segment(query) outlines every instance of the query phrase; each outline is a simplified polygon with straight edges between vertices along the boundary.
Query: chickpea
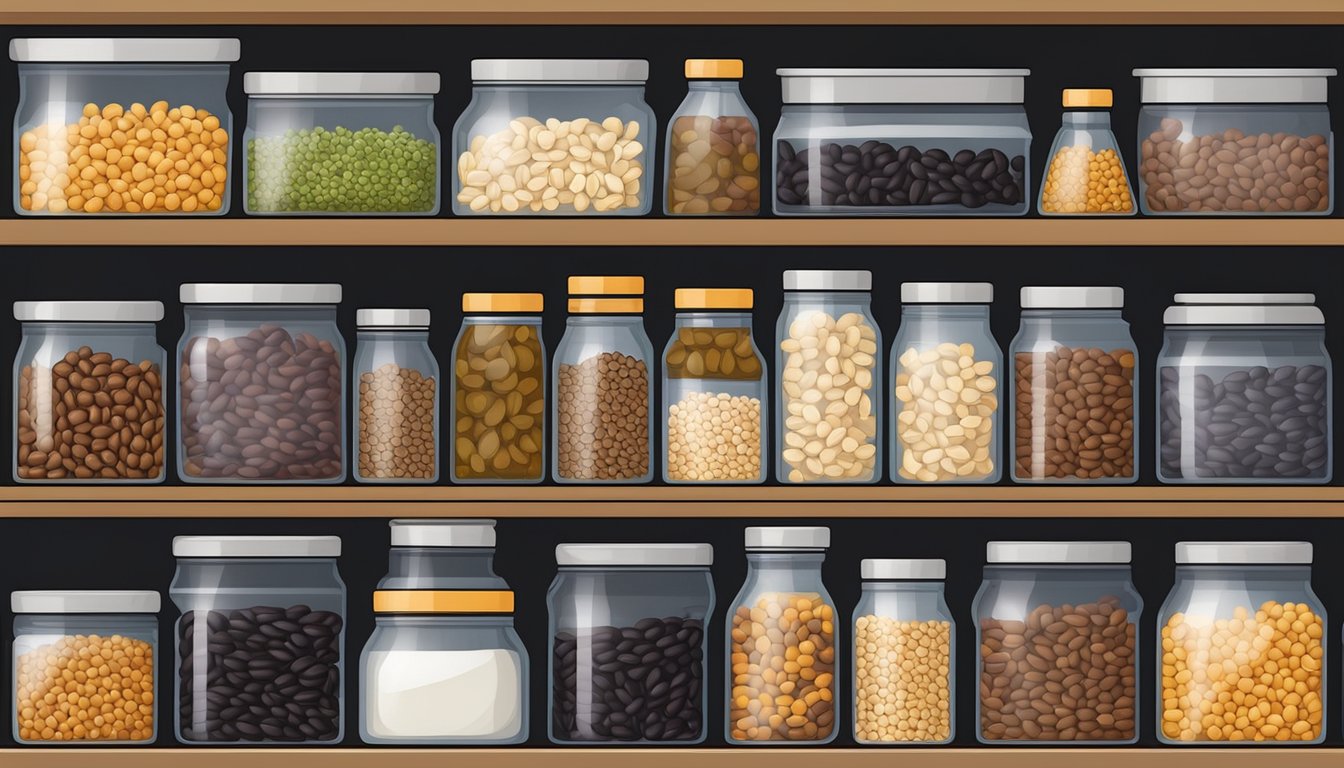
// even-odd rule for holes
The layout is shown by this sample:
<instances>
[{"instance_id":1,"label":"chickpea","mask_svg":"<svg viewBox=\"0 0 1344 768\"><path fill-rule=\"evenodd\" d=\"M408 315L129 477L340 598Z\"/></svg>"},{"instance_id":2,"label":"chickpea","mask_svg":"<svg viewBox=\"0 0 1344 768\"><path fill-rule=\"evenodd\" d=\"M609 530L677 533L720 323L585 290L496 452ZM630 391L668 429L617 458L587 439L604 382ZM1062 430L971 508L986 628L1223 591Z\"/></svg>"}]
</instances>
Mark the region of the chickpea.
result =
<instances>
[{"instance_id":1,"label":"chickpea","mask_svg":"<svg viewBox=\"0 0 1344 768\"><path fill-rule=\"evenodd\" d=\"M16 664L16 714L19 740L24 741L150 741L154 736L154 666L152 645L142 640L122 636L72 635L20 655Z\"/></svg>"}]
</instances>

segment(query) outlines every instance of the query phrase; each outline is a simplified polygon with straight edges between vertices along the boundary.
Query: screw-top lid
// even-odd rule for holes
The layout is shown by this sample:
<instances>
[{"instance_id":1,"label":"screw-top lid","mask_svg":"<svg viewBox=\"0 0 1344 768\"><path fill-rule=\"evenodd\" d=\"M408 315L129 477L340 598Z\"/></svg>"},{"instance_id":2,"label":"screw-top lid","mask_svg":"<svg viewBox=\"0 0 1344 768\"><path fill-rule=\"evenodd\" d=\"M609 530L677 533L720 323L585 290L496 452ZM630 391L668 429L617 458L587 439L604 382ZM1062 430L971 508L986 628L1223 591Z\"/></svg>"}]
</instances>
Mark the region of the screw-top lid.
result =
<instances>
[{"instance_id":1,"label":"screw-top lid","mask_svg":"<svg viewBox=\"0 0 1344 768\"><path fill-rule=\"evenodd\" d=\"M249 72L244 74L244 93L255 96L361 95L434 95L440 91L440 75L434 72Z\"/></svg>"},{"instance_id":2,"label":"screw-top lid","mask_svg":"<svg viewBox=\"0 0 1344 768\"><path fill-rule=\"evenodd\" d=\"M1309 305L1315 302L1315 293L1176 293L1173 300L1179 304L1202 305Z\"/></svg>"},{"instance_id":3,"label":"screw-top lid","mask_svg":"<svg viewBox=\"0 0 1344 768\"><path fill-rule=\"evenodd\" d=\"M1132 74L1141 78L1140 97L1143 103L1323 103L1327 101L1327 78L1338 74L1334 68L1234 68L1154 69L1134 69Z\"/></svg>"},{"instance_id":4,"label":"screw-top lid","mask_svg":"<svg viewBox=\"0 0 1344 768\"><path fill-rule=\"evenodd\" d=\"M429 309L401 309L379 308L366 308L357 310L356 317L357 327L361 329L370 328L400 328L429 329L431 313Z\"/></svg>"},{"instance_id":5,"label":"screw-top lid","mask_svg":"<svg viewBox=\"0 0 1344 768\"><path fill-rule=\"evenodd\" d=\"M1113 106L1113 95L1111 89L1063 89L1062 106L1066 108L1109 108Z\"/></svg>"},{"instance_id":6,"label":"screw-top lid","mask_svg":"<svg viewBox=\"0 0 1344 768\"><path fill-rule=\"evenodd\" d=\"M557 544L556 551L557 566L666 566L709 567L713 561L712 545L704 543L643 543L579 544Z\"/></svg>"},{"instance_id":7,"label":"screw-top lid","mask_svg":"<svg viewBox=\"0 0 1344 768\"><path fill-rule=\"evenodd\" d=\"M164 315L164 305L157 301L20 301L13 304L14 319L24 322L112 322L135 323L156 322L162 320Z\"/></svg>"},{"instance_id":8,"label":"screw-top lid","mask_svg":"<svg viewBox=\"0 0 1344 768\"><path fill-rule=\"evenodd\" d=\"M234 62L240 58L240 41L236 38L19 38L10 41L9 54L11 60L23 63L80 63L87 62L110 63L191 63Z\"/></svg>"},{"instance_id":9,"label":"screw-top lid","mask_svg":"<svg viewBox=\"0 0 1344 768\"><path fill-rule=\"evenodd\" d=\"M73 590L54 591L16 591L11 593L11 609L14 614L157 614L161 607L161 597L158 591L107 590L77 591Z\"/></svg>"},{"instance_id":10,"label":"screw-top lid","mask_svg":"<svg viewBox=\"0 0 1344 768\"><path fill-rule=\"evenodd\" d=\"M643 296L645 282L643 276L570 276L567 282L569 296Z\"/></svg>"},{"instance_id":11,"label":"screw-top lid","mask_svg":"<svg viewBox=\"0 0 1344 768\"><path fill-rule=\"evenodd\" d=\"M496 546L495 519L395 519L389 522L391 533L391 546L396 547L463 548L492 548Z\"/></svg>"},{"instance_id":12,"label":"screw-top lid","mask_svg":"<svg viewBox=\"0 0 1344 768\"><path fill-rule=\"evenodd\" d=\"M828 291L870 291L872 287L872 273L867 270L786 270L783 275L783 288L787 291L807 290Z\"/></svg>"},{"instance_id":13,"label":"screw-top lid","mask_svg":"<svg viewBox=\"0 0 1344 768\"><path fill-rule=\"evenodd\" d=\"M744 540L746 549L824 549L830 546L830 531L828 527L786 526L770 526L766 527L746 527Z\"/></svg>"},{"instance_id":14,"label":"screw-top lid","mask_svg":"<svg viewBox=\"0 0 1344 768\"><path fill-rule=\"evenodd\" d=\"M1121 564L1131 562L1131 543L1124 541L990 541L986 548L987 562L991 564L1035 563L1042 564Z\"/></svg>"},{"instance_id":15,"label":"screw-top lid","mask_svg":"<svg viewBox=\"0 0 1344 768\"><path fill-rule=\"evenodd\" d=\"M908 304L949 304L953 303L986 304L993 302L993 284L984 282L907 282L901 284L901 302Z\"/></svg>"},{"instance_id":16,"label":"screw-top lid","mask_svg":"<svg viewBox=\"0 0 1344 768\"><path fill-rule=\"evenodd\" d=\"M338 304L342 297L342 287L338 284L227 283L188 283L180 286L180 301L185 304Z\"/></svg>"},{"instance_id":17,"label":"screw-top lid","mask_svg":"<svg viewBox=\"0 0 1344 768\"><path fill-rule=\"evenodd\" d=\"M1315 295L1310 293L1255 294L1251 293L1216 294L1212 293L1183 293L1175 295L1176 304L1165 309L1163 320L1166 325L1324 325L1324 314L1314 305Z\"/></svg>"},{"instance_id":18,"label":"screw-top lid","mask_svg":"<svg viewBox=\"0 0 1344 768\"><path fill-rule=\"evenodd\" d=\"M685 77L689 79L742 79L744 72L744 65L742 59L687 59L685 63Z\"/></svg>"},{"instance_id":19,"label":"screw-top lid","mask_svg":"<svg viewBox=\"0 0 1344 768\"><path fill-rule=\"evenodd\" d=\"M1175 560L1178 565L1195 564L1232 565L1311 564L1313 559L1313 546L1310 542L1264 541L1194 542L1178 542L1175 546Z\"/></svg>"},{"instance_id":20,"label":"screw-top lid","mask_svg":"<svg viewBox=\"0 0 1344 768\"><path fill-rule=\"evenodd\" d=\"M866 104L875 103L906 104L1022 104L1025 93L1024 78L1030 74L1029 69L881 69L867 68L833 69L783 68L776 71L781 78L784 104Z\"/></svg>"},{"instance_id":21,"label":"screw-top lid","mask_svg":"<svg viewBox=\"0 0 1344 768\"><path fill-rule=\"evenodd\" d=\"M193 558L334 558L341 555L341 538L336 536L178 536L173 539L172 549L174 557Z\"/></svg>"},{"instance_id":22,"label":"screw-top lid","mask_svg":"<svg viewBox=\"0 0 1344 768\"><path fill-rule=\"evenodd\" d=\"M537 293L463 293L462 298L462 312L467 313L519 313L536 314L543 312L544 300L543 294Z\"/></svg>"},{"instance_id":23,"label":"screw-top lid","mask_svg":"<svg viewBox=\"0 0 1344 768\"><path fill-rule=\"evenodd\" d=\"M677 288L675 292L675 308L690 310L703 309L707 310L724 309L751 310L755 299L753 290L748 288L735 289L727 288Z\"/></svg>"},{"instance_id":24,"label":"screw-top lid","mask_svg":"<svg viewBox=\"0 0 1344 768\"><path fill-rule=\"evenodd\" d=\"M373 596L373 611L377 614L505 614L514 612L515 602L514 592L507 590L376 590Z\"/></svg>"},{"instance_id":25,"label":"screw-top lid","mask_svg":"<svg viewBox=\"0 0 1344 768\"><path fill-rule=\"evenodd\" d=\"M1124 288L1109 286L1028 286L1022 288L1020 293L1021 305L1023 309L1046 309L1050 308L1069 309L1089 309L1122 308L1124 303Z\"/></svg>"},{"instance_id":26,"label":"screw-top lid","mask_svg":"<svg viewBox=\"0 0 1344 768\"><path fill-rule=\"evenodd\" d=\"M476 59L471 62L471 73L473 81L560 83L584 82L589 83L642 83L648 80L649 61L636 59Z\"/></svg>"},{"instance_id":27,"label":"screw-top lid","mask_svg":"<svg viewBox=\"0 0 1344 768\"><path fill-rule=\"evenodd\" d=\"M867 580L943 580L946 576L946 561L942 559L862 559L861 564L861 578Z\"/></svg>"}]
</instances>

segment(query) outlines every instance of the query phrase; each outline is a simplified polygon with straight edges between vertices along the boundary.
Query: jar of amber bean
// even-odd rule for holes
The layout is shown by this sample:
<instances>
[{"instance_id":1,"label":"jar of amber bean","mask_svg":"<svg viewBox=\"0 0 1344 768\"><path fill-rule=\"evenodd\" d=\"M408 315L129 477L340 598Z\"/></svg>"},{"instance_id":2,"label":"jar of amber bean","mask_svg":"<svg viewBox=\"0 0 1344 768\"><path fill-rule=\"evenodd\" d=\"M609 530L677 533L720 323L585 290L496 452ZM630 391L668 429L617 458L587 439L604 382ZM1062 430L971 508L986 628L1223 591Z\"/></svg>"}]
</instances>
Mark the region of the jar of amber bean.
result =
<instances>
[{"instance_id":1,"label":"jar of amber bean","mask_svg":"<svg viewBox=\"0 0 1344 768\"><path fill-rule=\"evenodd\" d=\"M1136 210L1122 156L1111 126L1109 110L1114 102L1110 89L1064 89L1062 102L1067 111L1063 114L1063 124L1052 145L1039 201L1041 215L1133 215Z\"/></svg>"}]
</instances>

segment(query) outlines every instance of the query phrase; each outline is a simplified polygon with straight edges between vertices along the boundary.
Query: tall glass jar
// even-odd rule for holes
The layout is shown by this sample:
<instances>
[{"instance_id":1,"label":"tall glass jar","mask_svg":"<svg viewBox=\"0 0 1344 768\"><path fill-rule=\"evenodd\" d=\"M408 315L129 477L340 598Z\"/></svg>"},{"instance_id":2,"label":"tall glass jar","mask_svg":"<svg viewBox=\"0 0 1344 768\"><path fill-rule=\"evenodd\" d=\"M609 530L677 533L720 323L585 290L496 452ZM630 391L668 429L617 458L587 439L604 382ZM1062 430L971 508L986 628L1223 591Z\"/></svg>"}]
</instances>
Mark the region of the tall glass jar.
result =
<instances>
[{"instance_id":1,"label":"tall glass jar","mask_svg":"<svg viewBox=\"0 0 1344 768\"><path fill-rule=\"evenodd\" d=\"M1124 295L1121 287L1054 287L1032 286L1021 288L1021 327L1009 350L1014 366L1013 414L1009 425L1014 452L1012 480L1022 483L1126 484L1137 481L1137 349L1122 314Z\"/></svg>"},{"instance_id":2,"label":"tall glass jar","mask_svg":"<svg viewBox=\"0 0 1344 768\"><path fill-rule=\"evenodd\" d=\"M652 375L654 354L643 325L643 277L574 276L569 278L569 313L565 333L555 353L552 398L554 480L559 483L646 483L653 478L653 437L650 429L654 414Z\"/></svg>"},{"instance_id":3,"label":"tall glass jar","mask_svg":"<svg viewBox=\"0 0 1344 768\"><path fill-rule=\"evenodd\" d=\"M993 299L993 286L988 283L902 283L902 322L891 351L891 381L895 391L890 428L892 435L891 476L896 483L995 483L1001 477L999 381L1002 376L1002 355L989 327L990 305Z\"/></svg>"},{"instance_id":4,"label":"tall glass jar","mask_svg":"<svg viewBox=\"0 0 1344 768\"><path fill-rule=\"evenodd\" d=\"M984 579L971 608L977 623L979 695L976 703L979 741L986 744L1016 743L1129 744L1137 742L1139 664L1137 634L1143 602L1132 583L1130 542L1066 542L990 541L988 545Z\"/></svg>"},{"instance_id":5,"label":"tall glass jar","mask_svg":"<svg viewBox=\"0 0 1344 768\"><path fill-rule=\"evenodd\" d=\"M678 288L675 294L676 316L673 334L663 354L662 390L663 402L662 437L666 452L662 479L668 483L759 483L765 480L767 462L764 414L768 403L768 386L763 357L752 338L752 289L702 289Z\"/></svg>"},{"instance_id":6,"label":"tall glass jar","mask_svg":"<svg viewBox=\"0 0 1344 768\"><path fill-rule=\"evenodd\" d=\"M828 527L747 527L745 534L747 574L744 586L732 602L725 623L727 649L725 738L731 745L757 745L773 743L828 744L837 736L836 708L841 700L839 681L835 673L840 636L835 605L822 582L821 569L831 537Z\"/></svg>"},{"instance_id":7,"label":"tall glass jar","mask_svg":"<svg viewBox=\"0 0 1344 768\"><path fill-rule=\"evenodd\" d=\"M453 404L454 434L449 447L453 483L539 483L545 476L546 354L542 332L543 295L538 293L464 293L462 298L463 322L454 346Z\"/></svg>"},{"instance_id":8,"label":"tall glass jar","mask_svg":"<svg viewBox=\"0 0 1344 768\"><path fill-rule=\"evenodd\" d=\"M1264 542L1181 542L1176 545L1175 583L1158 616L1158 642L1161 660L1156 681L1159 693L1158 739L1166 744L1226 744L1233 742L1248 746L1269 743L1320 744L1326 731L1328 620L1321 602L1311 587L1313 545L1308 542Z\"/></svg>"},{"instance_id":9,"label":"tall glass jar","mask_svg":"<svg viewBox=\"0 0 1344 768\"><path fill-rule=\"evenodd\" d=\"M879 385L882 352L881 333L871 313L871 272L864 270L790 270L783 273L784 305L776 328L776 363L781 389L776 415L778 462L775 476L783 483L876 483L881 475L879 432L881 404ZM820 350L815 356L807 350Z\"/></svg>"},{"instance_id":10,"label":"tall glass jar","mask_svg":"<svg viewBox=\"0 0 1344 768\"><path fill-rule=\"evenodd\" d=\"M1051 147L1045 178L1038 203L1041 215L1133 215L1136 210L1119 144L1111 129L1110 109L1113 103L1112 91L1108 89L1064 89L1062 102L1065 109L1061 127Z\"/></svg>"},{"instance_id":11,"label":"tall glass jar","mask_svg":"<svg viewBox=\"0 0 1344 768\"><path fill-rule=\"evenodd\" d=\"M743 62L738 59L689 59L684 63L689 93L672 117L667 133L666 192L663 212L669 215L755 215L760 211L761 194L760 183L759 122L742 97L739 84L743 76Z\"/></svg>"},{"instance_id":12,"label":"tall glass jar","mask_svg":"<svg viewBox=\"0 0 1344 768\"><path fill-rule=\"evenodd\" d=\"M391 540L388 571L376 587L380 590L507 590L510 586L493 570L496 544L495 521L490 519L395 519L389 522Z\"/></svg>"},{"instance_id":13,"label":"tall glass jar","mask_svg":"<svg viewBox=\"0 0 1344 768\"><path fill-rule=\"evenodd\" d=\"M357 338L352 389L358 396L352 413L357 461L354 470L355 480L368 483L433 483L438 479L439 433L439 366L428 344L430 317L429 309L361 309L357 311Z\"/></svg>"},{"instance_id":14,"label":"tall glass jar","mask_svg":"<svg viewBox=\"0 0 1344 768\"><path fill-rule=\"evenodd\" d=\"M955 729L955 622L944 597L945 560L866 560L861 561L862 593L853 614L854 711L854 739L863 744L940 744L952 742Z\"/></svg>"},{"instance_id":15,"label":"tall glass jar","mask_svg":"<svg viewBox=\"0 0 1344 768\"><path fill-rule=\"evenodd\" d=\"M163 319L164 305L156 301L15 302L14 317L22 323L22 336L14 367L14 480L19 483L158 483L164 481L165 425L163 381L166 353L157 343L154 324Z\"/></svg>"},{"instance_id":16,"label":"tall glass jar","mask_svg":"<svg viewBox=\"0 0 1344 768\"><path fill-rule=\"evenodd\" d=\"M594 744L666 743L695 744L705 741L708 690L704 679L705 629L715 604L711 571L713 551L709 544L560 544L556 549L558 572L547 594L550 639L548 734L552 742Z\"/></svg>"}]
</instances>

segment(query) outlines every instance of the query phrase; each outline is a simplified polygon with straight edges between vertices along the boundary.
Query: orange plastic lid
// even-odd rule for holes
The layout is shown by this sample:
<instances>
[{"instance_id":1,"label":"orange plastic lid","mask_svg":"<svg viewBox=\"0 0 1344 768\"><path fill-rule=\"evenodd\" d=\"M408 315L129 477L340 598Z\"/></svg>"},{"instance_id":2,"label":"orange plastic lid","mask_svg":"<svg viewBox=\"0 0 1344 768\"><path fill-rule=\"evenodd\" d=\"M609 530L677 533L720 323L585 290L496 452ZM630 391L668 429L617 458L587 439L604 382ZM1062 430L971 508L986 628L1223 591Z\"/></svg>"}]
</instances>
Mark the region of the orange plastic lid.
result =
<instances>
[{"instance_id":1,"label":"orange plastic lid","mask_svg":"<svg viewBox=\"0 0 1344 768\"><path fill-rule=\"evenodd\" d=\"M568 294L577 296L595 295L642 296L644 292L644 278L640 276L569 276L568 281Z\"/></svg>"},{"instance_id":2,"label":"orange plastic lid","mask_svg":"<svg viewBox=\"0 0 1344 768\"><path fill-rule=\"evenodd\" d=\"M739 79L743 77L744 66L742 59L687 59L685 63L685 77L689 79Z\"/></svg>"},{"instance_id":3,"label":"orange plastic lid","mask_svg":"<svg viewBox=\"0 0 1344 768\"><path fill-rule=\"evenodd\" d=\"M544 302L543 295L539 293L463 293L462 298L462 311L466 313L539 313L543 311Z\"/></svg>"},{"instance_id":4,"label":"orange plastic lid","mask_svg":"<svg viewBox=\"0 0 1344 768\"><path fill-rule=\"evenodd\" d=\"M374 591L374 613L512 613L514 609L514 593L508 590L490 591L456 591L410 590L384 591Z\"/></svg>"},{"instance_id":5,"label":"orange plastic lid","mask_svg":"<svg viewBox=\"0 0 1344 768\"><path fill-rule=\"evenodd\" d=\"M643 312L644 308L643 298L570 298L568 302L568 311L572 314L638 314Z\"/></svg>"},{"instance_id":6,"label":"orange plastic lid","mask_svg":"<svg viewBox=\"0 0 1344 768\"><path fill-rule=\"evenodd\" d=\"M721 288L678 288L675 292L675 309L753 309L754 293L752 289Z\"/></svg>"},{"instance_id":7,"label":"orange plastic lid","mask_svg":"<svg viewBox=\"0 0 1344 768\"><path fill-rule=\"evenodd\" d=\"M1063 89L1062 105L1067 108L1109 108L1113 106L1113 95L1111 89Z\"/></svg>"}]
</instances>

